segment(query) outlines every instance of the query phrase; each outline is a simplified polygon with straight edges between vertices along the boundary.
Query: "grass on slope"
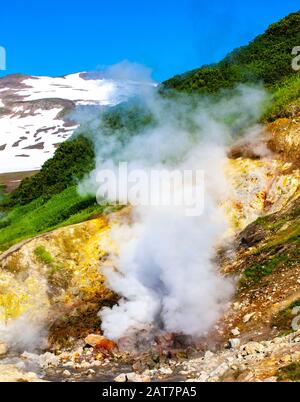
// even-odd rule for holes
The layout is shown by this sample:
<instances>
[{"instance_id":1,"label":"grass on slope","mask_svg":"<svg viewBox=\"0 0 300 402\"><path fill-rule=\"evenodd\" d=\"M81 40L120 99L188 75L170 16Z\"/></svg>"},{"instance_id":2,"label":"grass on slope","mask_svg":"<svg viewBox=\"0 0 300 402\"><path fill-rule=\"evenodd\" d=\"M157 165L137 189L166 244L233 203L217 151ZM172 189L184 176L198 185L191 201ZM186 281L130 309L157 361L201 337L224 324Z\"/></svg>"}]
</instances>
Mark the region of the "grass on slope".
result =
<instances>
[{"instance_id":1,"label":"grass on slope","mask_svg":"<svg viewBox=\"0 0 300 402\"><path fill-rule=\"evenodd\" d=\"M24 179L20 185L2 204L2 208L10 208L19 205L25 205L42 197L45 202L53 196L61 192L81 179L94 168L94 150L91 141L81 135L62 143L56 151L54 157L46 161L41 170L36 175Z\"/></svg>"},{"instance_id":2,"label":"grass on slope","mask_svg":"<svg viewBox=\"0 0 300 402\"><path fill-rule=\"evenodd\" d=\"M272 321L272 326L277 328L277 329L281 331L281 333L283 336L293 332L295 332L292 327L292 323L293 319L297 316L294 313L294 308L299 307L300 307L300 300L298 299L282 310L277 313L273 318Z\"/></svg>"},{"instance_id":3,"label":"grass on slope","mask_svg":"<svg viewBox=\"0 0 300 402\"><path fill-rule=\"evenodd\" d=\"M290 117L300 111L300 74L295 74L281 83L276 85L273 91L272 96L272 100L265 113L264 120L273 121L281 117Z\"/></svg>"},{"instance_id":4,"label":"grass on slope","mask_svg":"<svg viewBox=\"0 0 300 402\"><path fill-rule=\"evenodd\" d=\"M279 382L300 382L300 364L299 362L295 362L287 366L280 368L277 373L278 381Z\"/></svg>"},{"instance_id":5,"label":"grass on slope","mask_svg":"<svg viewBox=\"0 0 300 402\"><path fill-rule=\"evenodd\" d=\"M6 214L0 220L0 251L3 251L22 240L33 237L38 235L63 226L75 224L87 220L104 212L105 207L97 204L94 198L87 197L83 198L77 193L76 186L71 186L59 194L56 195L46 202L40 198L24 206L17 206Z\"/></svg>"},{"instance_id":6,"label":"grass on slope","mask_svg":"<svg viewBox=\"0 0 300 402\"><path fill-rule=\"evenodd\" d=\"M0 192L0 252L21 241L60 227L75 224L86 220L105 211L113 211L117 209L113 206L98 206L95 197L80 197L76 190L77 183L95 167L95 155L93 143L88 137L90 132L86 133L79 135L61 144L53 157L46 162L39 173L22 181L21 185L10 194L2 197ZM152 123L152 117L147 110L135 104L119 106L104 114L103 118L98 120L103 124L100 128L107 136L127 132L128 135ZM128 136L124 135L124 142Z\"/></svg>"},{"instance_id":7,"label":"grass on slope","mask_svg":"<svg viewBox=\"0 0 300 402\"><path fill-rule=\"evenodd\" d=\"M261 242L258 243L253 251L247 258L247 264L240 280L240 291L258 284L265 278L281 270L289 269L299 266L300 250L300 199L299 198L292 207L288 211L260 218L251 225L256 228L257 233L263 231L264 235Z\"/></svg>"}]
</instances>

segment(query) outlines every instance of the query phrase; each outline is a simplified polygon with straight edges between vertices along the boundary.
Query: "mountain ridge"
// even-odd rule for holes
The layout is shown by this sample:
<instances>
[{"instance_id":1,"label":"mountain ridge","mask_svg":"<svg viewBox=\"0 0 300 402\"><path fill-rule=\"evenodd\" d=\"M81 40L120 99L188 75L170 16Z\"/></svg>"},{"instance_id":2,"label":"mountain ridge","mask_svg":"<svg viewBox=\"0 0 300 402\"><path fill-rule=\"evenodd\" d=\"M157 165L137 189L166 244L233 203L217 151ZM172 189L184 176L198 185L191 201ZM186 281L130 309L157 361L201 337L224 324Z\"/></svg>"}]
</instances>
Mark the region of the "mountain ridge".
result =
<instances>
[{"instance_id":1,"label":"mountain ridge","mask_svg":"<svg viewBox=\"0 0 300 402\"><path fill-rule=\"evenodd\" d=\"M127 99L136 89L136 83L124 82L105 78L100 75L91 77L85 71L60 77L43 77L15 74L0 78L0 169L1 173L39 170L45 161L52 157L58 145L70 138L79 125L70 114L79 108L83 108L87 106L94 106L101 108L113 106Z\"/></svg>"}]
</instances>

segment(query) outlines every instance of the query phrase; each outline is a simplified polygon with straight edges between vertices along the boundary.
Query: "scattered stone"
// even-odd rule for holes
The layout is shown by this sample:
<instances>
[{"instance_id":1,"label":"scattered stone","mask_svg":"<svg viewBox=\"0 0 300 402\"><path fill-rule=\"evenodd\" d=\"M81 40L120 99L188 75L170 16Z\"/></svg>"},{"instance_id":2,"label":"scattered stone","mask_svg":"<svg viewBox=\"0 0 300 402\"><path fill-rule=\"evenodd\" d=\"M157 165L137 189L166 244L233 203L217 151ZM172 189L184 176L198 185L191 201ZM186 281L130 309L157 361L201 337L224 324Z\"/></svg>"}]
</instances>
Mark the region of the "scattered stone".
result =
<instances>
[{"instance_id":1,"label":"scattered stone","mask_svg":"<svg viewBox=\"0 0 300 402\"><path fill-rule=\"evenodd\" d=\"M222 376L228 371L229 367L225 362L224 362L215 369L210 375L213 378L218 378Z\"/></svg>"},{"instance_id":2,"label":"scattered stone","mask_svg":"<svg viewBox=\"0 0 300 402\"><path fill-rule=\"evenodd\" d=\"M128 378L126 374L122 374L118 376L114 379L114 382L120 383L124 383L128 382Z\"/></svg>"},{"instance_id":3,"label":"scattered stone","mask_svg":"<svg viewBox=\"0 0 300 402\"><path fill-rule=\"evenodd\" d=\"M201 373L198 379L198 382L207 382L209 378L209 375L206 373ZM189 382L188 380L187 382ZM192 382L191 380L190 382Z\"/></svg>"},{"instance_id":4,"label":"scattered stone","mask_svg":"<svg viewBox=\"0 0 300 402\"><path fill-rule=\"evenodd\" d=\"M231 339L230 338L229 343L230 348L234 349L238 349L240 347L241 343L240 339L238 338L233 338L235 339Z\"/></svg>"},{"instance_id":5,"label":"scattered stone","mask_svg":"<svg viewBox=\"0 0 300 402\"><path fill-rule=\"evenodd\" d=\"M250 322L250 321L255 315L255 313L251 313L246 315L245 315L243 319L243 322L246 323Z\"/></svg>"},{"instance_id":6,"label":"scattered stone","mask_svg":"<svg viewBox=\"0 0 300 402\"><path fill-rule=\"evenodd\" d=\"M205 354L204 359L210 359L214 357L214 353L210 352L212 351L207 351Z\"/></svg>"},{"instance_id":7,"label":"scattered stone","mask_svg":"<svg viewBox=\"0 0 300 402\"><path fill-rule=\"evenodd\" d=\"M92 347L97 349L101 349L105 350L110 351L117 348L117 345L112 341L103 336L99 335L92 334L88 336L85 339L86 344L91 346Z\"/></svg>"},{"instance_id":8,"label":"scattered stone","mask_svg":"<svg viewBox=\"0 0 300 402\"><path fill-rule=\"evenodd\" d=\"M74 352L71 358L73 363L74 363L78 362L81 356L81 352L80 354L77 350L77 352Z\"/></svg>"},{"instance_id":9,"label":"scattered stone","mask_svg":"<svg viewBox=\"0 0 300 402\"><path fill-rule=\"evenodd\" d=\"M0 342L0 357L5 356L7 354L9 349L7 344L5 343Z\"/></svg>"},{"instance_id":10,"label":"scattered stone","mask_svg":"<svg viewBox=\"0 0 300 402\"><path fill-rule=\"evenodd\" d=\"M0 382L45 382L45 381L39 378L35 373L29 372L25 372L22 370L16 365L11 364L9 365L0 365Z\"/></svg>"},{"instance_id":11,"label":"scattered stone","mask_svg":"<svg viewBox=\"0 0 300 402\"><path fill-rule=\"evenodd\" d=\"M179 372L180 375L185 376L189 375L190 373L191 372L187 370L183 370Z\"/></svg>"},{"instance_id":12,"label":"scattered stone","mask_svg":"<svg viewBox=\"0 0 300 402\"><path fill-rule=\"evenodd\" d=\"M70 359L70 353L64 352L60 354L59 357L62 362L68 362Z\"/></svg>"},{"instance_id":13,"label":"scattered stone","mask_svg":"<svg viewBox=\"0 0 300 402\"><path fill-rule=\"evenodd\" d=\"M292 357L290 355L286 355L284 356L279 360L283 363L286 363L287 364L292 362Z\"/></svg>"},{"instance_id":14,"label":"scattered stone","mask_svg":"<svg viewBox=\"0 0 300 402\"><path fill-rule=\"evenodd\" d=\"M39 364L42 368L46 369L47 368L51 368L58 367L60 363L60 359L55 355L52 353L48 352L43 355L39 356Z\"/></svg>"},{"instance_id":15,"label":"scattered stone","mask_svg":"<svg viewBox=\"0 0 300 402\"><path fill-rule=\"evenodd\" d=\"M84 361L81 362L80 367L83 368L88 368L92 365L90 363L84 360Z\"/></svg>"},{"instance_id":16,"label":"scattered stone","mask_svg":"<svg viewBox=\"0 0 300 402\"><path fill-rule=\"evenodd\" d=\"M236 328L231 331L231 332L233 336L238 337L240 334L240 330L237 328Z\"/></svg>"},{"instance_id":17,"label":"scattered stone","mask_svg":"<svg viewBox=\"0 0 300 402\"><path fill-rule=\"evenodd\" d=\"M103 361L105 357L103 353L98 353L95 358L97 361Z\"/></svg>"},{"instance_id":18,"label":"scattered stone","mask_svg":"<svg viewBox=\"0 0 300 402\"><path fill-rule=\"evenodd\" d=\"M172 375L173 373L173 371L169 368L165 368L163 367L159 369L159 373L163 375Z\"/></svg>"},{"instance_id":19,"label":"scattered stone","mask_svg":"<svg viewBox=\"0 0 300 402\"><path fill-rule=\"evenodd\" d=\"M63 373L63 376L67 377L71 377L71 372L67 370L66 369Z\"/></svg>"},{"instance_id":20,"label":"scattered stone","mask_svg":"<svg viewBox=\"0 0 300 402\"><path fill-rule=\"evenodd\" d=\"M115 382L123 383L128 382L135 382L139 383L146 382L151 382L151 378L147 375L141 375L134 373L128 373L126 374L122 374L115 378L114 381Z\"/></svg>"},{"instance_id":21,"label":"scattered stone","mask_svg":"<svg viewBox=\"0 0 300 402\"><path fill-rule=\"evenodd\" d=\"M277 377L270 377L265 379L264 378L263 382L268 383L272 383L277 382Z\"/></svg>"},{"instance_id":22,"label":"scattered stone","mask_svg":"<svg viewBox=\"0 0 300 402\"><path fill-rule=\"evenodd\" d=\"M259 353L263 353L265 351L265 347L260 343L256 342L250 342L244 346L243 349L246 353L246 354L250 355Z\"/></svg>"}]
</instances>

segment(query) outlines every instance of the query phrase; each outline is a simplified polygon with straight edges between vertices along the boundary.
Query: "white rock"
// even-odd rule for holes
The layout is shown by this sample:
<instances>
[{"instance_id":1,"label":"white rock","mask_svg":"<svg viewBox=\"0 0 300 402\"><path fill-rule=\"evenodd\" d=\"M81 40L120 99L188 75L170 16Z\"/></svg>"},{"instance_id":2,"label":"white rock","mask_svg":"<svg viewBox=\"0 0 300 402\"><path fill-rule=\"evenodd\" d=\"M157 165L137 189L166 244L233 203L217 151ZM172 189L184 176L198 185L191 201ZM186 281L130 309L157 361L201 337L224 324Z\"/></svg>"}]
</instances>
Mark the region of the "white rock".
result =
<instances>
[{"instance_id":1,"label":"white rock","mask_svg":"<svg viewBox=\"0 0 300 402\"><path fill-rule=\"evenodd\" d=\"M233 336L238 337L240 334L240 330L237 328L236 328L231 331L231 332Z\"/></svg>"},{"instance_id":2,"label":"white rock","mask_svg":"<svg viewBox=\"0 0 300 402\"><path fill-rule=\"evenodd\" d=\"M226 357L226 362L229 364L233 364L235 362L235 358L231 356L227 358Z\"/></svg>"},{"instance_id":3,"label":"white rock","mask_svg":"<svg viewBox=\"0 0 300 402\"><path fill-rule=\"evenodd\" d=\"M55 355L51 353L48 352L43 355L39 356L39 364L42 368L57 367L59 366L60 362L59 358Z\"/></svg>"},{"instance_id":4,"label":"white rock","mask_svg":"<svg viewBox=\"0 0 300 402\"><path fill-rule=\"evenodd\" d=\"M211 377L208 379L208 382L216 383L219 382L219 377L215 376Z\"/></svg>"},{"instance_id":5,"label":"white rock","mask_svg":"<svg viewBox=\"0 0 300 402\"><path fill-rule=\"evenodd\" d=\"M30 372L25 372L21 370L15 365L9 364L11 365L2 365L1 363L0 368L0 382L46 382L42 380L34 373Z\"/></svg>"},{"instance_id":6,"label":"white rock","mask_svg":"<svg viewBox=\"0 0 300 402\"><path fill-rule=\"evenodd\" d=\"M7 344L6 343L2 343L1 341L0 346L0 356L5 356L8 352L9 349Z\"/></svg>"},{"instance_id":7,"label":"white rock","mask_svg":"<svg viewBox=\"0 0 300 402\"><path fill-rule=\"evenodd\" d=\"M230 338L229 343L231 347L231 348L236 349L238 349L240 347L241 343L240 339L236 338L232 339L231 340Z\"/></svg>"},{"instance_id":8,"label":"white rock","mask_svg":"<svg viewBox=\"0 0 300 402\"><path fill-rule=\"evenodd\" d=\"M255 315L255 313L252 313L245 315L243 319L244 324L245 323L248 323Z\"/></svg>"},{"instance_id":9,"label":"white rock","mask_svg":"<svg viewBox=\"0 0 300 402\"><path fill-rule=\"evenodd\" d=\"M207 351L205 354L204 359L210 359L214 357L214 353L210 352L212 351Z\"/></svg>"},{"instance_id":10,"label":"white rock","mask_svg":"<svg viewBox=\"0 0 300 402\"><path fill-rule=\"evenodd\" d=\"M288 363L292 362L292 356L290 355L286 355L284 356L279 360L283 363Z\"/></svg>"},{"instance_id":11,"label":"white rock","mask_svg":"<svg viewBox=\"0 0 300 402\"><path fill-rule=\"evenodd\" d=\"M191 370L183 370L179 372L180 375L185 376L190 374L191 372Z\"/></svg>"},{"instance_id":12,"label":"white rock","mask_svg":"<svg viewBox=\"0 0 300 402\"><path fill-rule=\"evenodd\" d=\"M225 363L223 363L218 367L211 373L211 377L216 378L216 377L220 377L225 374L225 373L229 368L229 366Z\"/></svg>"},{"instance_id":13,"label":"white rock","mask_svg":"<svg viewBox=\"0 0 300 402\"><path fill-rule=\"evenodd\" d=\"M277 377L271 377L264 379L263 383L264 382L269 383L277 382Z\"/></svg>"},{"instance_id":14,"label":"white rock","mask_svg":"<svg viewBox=\"0 0 300 402\"><path fill-rule=\"evenodd\" d=\"M265 350L264 346L261 344L257 342L250 342L244 346L243 349L248 355L260 353L263 353Z\"/></svg>"},{"instance_id":15,"label":"white rock","mask_svg":"<svg viewBox=\"0 0 300 402\"><path fill-rule=\"evenodd\" d=\"M209 378L209 375L206 373L201 373L198 379L198 382L207 382Z\"/></svg>"},{"instance_id":16,"label":"white rock","mask_svg":"<svg viewBox=\"0 0 300 402\"><path fill-rule=\"evenodd\" d=\"M66 370L63 372L63 375L66 377L70 377L71 375L70 371Z\"/></svg>"},{"instance_id":17,"label":"white rock","mask_svg":"<svg viewBox=\"0 0 300 402\"><path fill-rule=\"evenodd\" d=\"M127 382L151 382L151 381L150 377L133 373L129 373L125 374L122 374L115 378L114 381L115 382L120 382L118 383Z\"/></svg>"},{"instance_id":18,"label":"white rock","mask_svg":"<svg viewBox=\"0 0 300 402\"><path fill-rule=\"evenodd\" d=\"M67 362L63 364L63 367L72 368L74 368L74 363L70 361L71 362Z\"/></svg>"},{"instance_id":19,"label":"white rock","mask_svg":"<svg viewBox=\"0 0 300 402\"><path fill-rule=\"evenodd\" d=\"M114 381L115 382L119 383L123 383L128 382L128 378L126 374L121 374L115 378Z\"/></svg>"},{"instance_id":20,"label":"white rock","mask_svg":"<svg viewBox=\"0 0 300 402\"><path fill-rule=\"evenodd\" d=\"M165 368L163 367L159 369L159 373L163 375L172 375L173 373L173 371L169 368Z\"/></svg>"},{"instance_id":21,"label":"white rock","mask_svg":"<svg viewBox=\"0 0 300 402\"><path fill-rule=\"evenodd\" d=\"M82 361L82 363L80 365L81 368L88 368L92 365L90 363L86 361Z\"/></svg>"}]
</instances>

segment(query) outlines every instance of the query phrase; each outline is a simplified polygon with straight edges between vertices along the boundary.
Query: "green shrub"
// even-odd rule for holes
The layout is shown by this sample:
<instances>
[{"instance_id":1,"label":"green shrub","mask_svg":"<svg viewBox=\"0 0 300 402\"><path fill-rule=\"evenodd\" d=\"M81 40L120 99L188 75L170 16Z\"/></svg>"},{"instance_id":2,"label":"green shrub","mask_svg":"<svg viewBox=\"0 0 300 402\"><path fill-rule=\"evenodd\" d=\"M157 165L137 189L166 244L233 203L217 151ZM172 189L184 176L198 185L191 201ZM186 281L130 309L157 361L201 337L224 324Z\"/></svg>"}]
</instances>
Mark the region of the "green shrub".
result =
<instances>
[{"instance_id":1,"label":"green shrub","mask_svg":"<svg viewBox=\"0 0 300 402\"><path fill-rule=\"evenodd\" d=\"M270 259L261 264L255 264L245 270L242 277L240 281L240 288L247 288L261 281L265 277L272 274L280 265L284 263L289 259L288 255L283 254L274 256Z\"/></svg>"},{"instance_id":2,"label":"green shrub","mask_svg":"<svg viewBox=\"0 0 300 402\"><path fill-rule=\"evenodd\" d=\"M75 224L104 213L105 206L98 205L94 197L82 197L77 192L76 186L74 185L55 195L45 202L43 198L39 198L26 205L13 207L7 214L5 219L9 223L0 229L0 250L5 250L14 244L20 241L63 226L71 224Z\"/></svg>"},{"instance_id":3,"label":"green shrub","mask_svg":"<svg viewBox=\"0 0 300 402\"><path fill-rule=\"evenodd\" d=\"M300 307L300 299L294 302L286 308L282 310L275 315L272 320L272 326L283 332L285 334L289 333L294 332L292 328L292 322L295 317L295 315L293 315L293 309L296 307Z\"/></svg>"},{"instance_id":4,"label":"green shrub","mask_svg":"<svg viewBox=\"0 0 300 402\"><path fill-rule=\"evenodd\" d=\"M50 253L46 250L44 246L38 246L34 251L35 255L38 259L41 262L45 264L50 266L54 263L54 259Z\"/></svg>"},{"instance_id":5,"label":"green shrub","mask_svg":"<svg viewBox=\"0 0 300 402\"><path fill-rule=\"evenodd\" d=\"M278 381L286 381L299 382L300 380L300 363L296 362L284 367L280 368L277 373L278 379Z\"/></svg>"},{"instance_id":6,"label":"green shrub","mask_svg":"<svg viewBox=\"0 0 300 402\"><path fill-rule=\"evenodd\" d=\"M244 83L263 82L267 87L272 88L282 81L295 74L291 66L293 56L291 53L294 47L299 46L300 40L300 11L291 14L280 21L270 26L265 33L259 36L246 46L240 48L235 50L218 63L213 65L209 65L175 77L162 84L162 91L174 90L192 93L214 93L226 88L230 88L234 86L238 83Z\"/></svg>"},{"instance_id":7,"label":"green shrub","mask_svg":"<svg viewBox=\"0 0 300 402\"><path fill-rule=\"evenodd\" d=\"M264 116L264 120L271 121L281 117L291 117L300 111L300 74L295 74L279 84L276 85L273 91L272 98L271 102L266 111Z\"/></svg>"},{"instance_id":8,"label":"green shrub","mask_svg":"<svg viewBox=\"0 0 300 402\"><path fill-rule=\"evenodd\" d=\"M44 201L48 200L53 196L61 192L71 185L75 183L94 168L94 153L93 146L90 140L82 136L76 138L62 143L55 153L54 157L45 162L40 172L29 178L24 179L21 184L11 195L7 200L2 203L2 207L8 208L17 205L25 205L35 200L40 198Z\"/></svg>"}]
</instances>

